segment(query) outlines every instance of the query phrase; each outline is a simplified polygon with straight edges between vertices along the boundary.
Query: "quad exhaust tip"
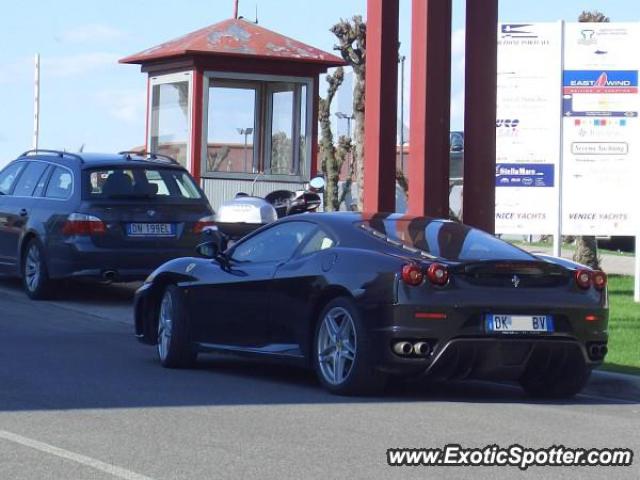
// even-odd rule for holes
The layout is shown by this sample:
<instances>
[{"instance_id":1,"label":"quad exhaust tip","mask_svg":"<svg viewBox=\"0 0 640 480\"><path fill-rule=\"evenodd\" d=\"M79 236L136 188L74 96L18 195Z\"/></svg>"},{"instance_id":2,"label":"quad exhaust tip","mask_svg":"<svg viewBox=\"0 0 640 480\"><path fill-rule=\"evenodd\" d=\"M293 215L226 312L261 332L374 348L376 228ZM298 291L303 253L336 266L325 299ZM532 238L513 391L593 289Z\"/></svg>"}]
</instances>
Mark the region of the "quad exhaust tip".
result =
<instances>
[{"instance_id":1,"label":"quad exhaust tip","mask_svg":"<svg viewBox=\"0 0 640 480\"><path fill-rule=\"evenodd\" d=\"M422 356L426 356L430 353L431 349L430 345L426 342L416 342L413 346L413 351L415 355Z\"/></svg>"},{"instance_id":2,"label":"quad exhaust tip","mask_svg":"<svg viewBox=\"0 0 640 480\"><path fill-rule=\"evenodd\" d=\"M406 341L399 341L401 342L397 342L393 345L393 349L396 354L404 356L410 355L413 351L413 346L410 342Z\"/></svg>"},{"instance_id":3,"label":"quad exhaust tip","mask_svg":"<svg viewBox=\"0 0 640 480\"><path fill-rule=\"evenodd\" d=\"M603 359L606 355L608 352L608 348L606 344L592 344L589 348L588 353L589 351L589 356L593 359Z\"/></svg>"},{"instance_id":4,"label":"quad exhaust tip","mask_svg":"<svg viewBox=\"0 0 640 480\"><path fill-rule=\"evenodd\" d=\"M424 357L429 355L431 351L431 347L429 343L422 341L418 341L413 343L409 341L397 341L393 346L393 351L397 354L401 356L408 356L413 355L417 356Z\"/></svg>"}]
</instances>

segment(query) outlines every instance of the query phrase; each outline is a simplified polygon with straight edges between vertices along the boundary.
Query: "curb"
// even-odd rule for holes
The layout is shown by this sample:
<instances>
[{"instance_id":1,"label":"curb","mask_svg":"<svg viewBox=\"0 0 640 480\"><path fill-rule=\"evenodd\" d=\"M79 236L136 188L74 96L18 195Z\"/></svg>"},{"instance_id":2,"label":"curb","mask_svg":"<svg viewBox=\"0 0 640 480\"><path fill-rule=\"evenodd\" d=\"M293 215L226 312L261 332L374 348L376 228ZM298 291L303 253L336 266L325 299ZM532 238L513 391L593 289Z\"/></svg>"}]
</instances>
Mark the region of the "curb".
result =
<instances>
[{"instance_id":1,"label":"curb","mask_svg":"<svg viewBox=\"0 0 640 480\"><path fill-rule=\"evenodd\" d=\"M589 382L582 393L584 394L630 401L640 402L640 376L604 371L597 370L593 371Z\"/></svg>"}]
</instances>

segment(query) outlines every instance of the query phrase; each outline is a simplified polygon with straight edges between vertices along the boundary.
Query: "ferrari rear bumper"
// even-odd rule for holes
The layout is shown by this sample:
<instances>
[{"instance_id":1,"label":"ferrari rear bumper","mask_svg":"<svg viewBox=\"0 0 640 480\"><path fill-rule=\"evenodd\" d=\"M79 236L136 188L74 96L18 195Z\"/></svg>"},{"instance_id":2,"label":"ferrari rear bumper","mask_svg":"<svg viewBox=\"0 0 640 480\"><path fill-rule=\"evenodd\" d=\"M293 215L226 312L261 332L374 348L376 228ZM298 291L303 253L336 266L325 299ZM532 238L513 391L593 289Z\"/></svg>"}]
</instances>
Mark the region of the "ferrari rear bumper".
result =
<instances>
[{"instance_id":1,"label":"ferrari rear bumper","mask_svg":"<svg viewBox=\"0 0 640 480\"><path fill-rule=\"evenodd\" d=\"M401 357L394 352L384 355L379 365L379 369L388 373L402 375L425 375L431 378L451 380L473 379L492 380L518 380L526 371L546 372L560 371L566 367L579 369L585 367L592 368L601 364L602 358L594 359L589 356L589 348L592 344L606 346L606 341L583 343L574 339L548 338L454 338L439 346L435 346L432 352L424 357L413 356Z\"/></svg>"}]
</instances>

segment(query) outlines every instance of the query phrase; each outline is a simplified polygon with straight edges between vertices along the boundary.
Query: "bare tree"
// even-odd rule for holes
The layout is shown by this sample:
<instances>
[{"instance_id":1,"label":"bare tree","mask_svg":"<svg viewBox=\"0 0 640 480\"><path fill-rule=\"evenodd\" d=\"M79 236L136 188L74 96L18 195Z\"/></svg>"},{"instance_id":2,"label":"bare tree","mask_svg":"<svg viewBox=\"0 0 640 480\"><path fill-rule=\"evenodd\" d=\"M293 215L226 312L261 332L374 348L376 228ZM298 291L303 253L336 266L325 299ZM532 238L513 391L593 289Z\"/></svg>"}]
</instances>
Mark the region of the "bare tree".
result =
<instances>
[{"instance_id":1,"label":"bare tree","mask_svg":"<svg viewBox=\"0 0 640 480\"><path fill-rule=\"evenodd\" d=\"M591 11L583 11L579 16L578 21L584 23L605 23L610 22L610 18L606 16L601 12L596 10Z\"/></svg>"},{"instance_id":2,"label":"bare tree","mask_svg":"<svg viewBox=\"0 0 640 480\"><path fill-rule=\"evenodd\" d=\"M339 187L340 173L346 158L350 149L350 139L343 140L344 137L341 138L337 148L336 147L333 134L331 127L331 105L338 89L343 82L344 78L344 72L341 66L333 73L326 76L328 87L326 98L319 98L320 145L321 167L326 179L325 198L325 210L330 211L335 211L340 209Z\"/></svg>"},{"instance_id":3,"label":"bare tree","mask_svg":"<svg viewBox=\"0 0 640 480\"><path fill-rule=\"evenodd\" d=\"M358 189L357 205L359 210L363 210L364 160L364 127L365 105L365 77L366 55L366 25L361 16L355 16L350 20L343 19L331 28L331 32L337 37L338 44L334 46L335 50L339 51L342 57L353 70L354 74L353 101L354 130L353 135L353 172Z\"/></svg>"},{"instance_id":4,"label":"bare tree","mask_svg":"<svg viewBox=\"0 0 640 480\"><path fill-rule=\"evenodd\" d=\"M600 260L597 251L597 241L595 236L576 236L575 243L576 248L572 259L577 262L588 266L594 269L600 269ZM583 11L579 16L578 20L585 23L594 22L594 23L607 22L611 20L601 12L596 10L592 11Z\"/></svg>"}]
</instances>

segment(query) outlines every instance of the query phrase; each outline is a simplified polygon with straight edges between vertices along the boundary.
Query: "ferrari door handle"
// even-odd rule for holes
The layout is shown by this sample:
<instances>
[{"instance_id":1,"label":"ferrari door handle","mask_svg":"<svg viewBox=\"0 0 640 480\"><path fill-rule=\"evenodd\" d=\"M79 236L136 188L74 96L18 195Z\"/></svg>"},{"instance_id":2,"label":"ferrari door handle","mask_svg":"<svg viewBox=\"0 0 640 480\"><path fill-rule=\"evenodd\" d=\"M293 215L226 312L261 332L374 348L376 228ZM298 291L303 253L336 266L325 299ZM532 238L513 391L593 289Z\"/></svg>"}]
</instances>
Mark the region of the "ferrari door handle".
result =
<instances>
[{"instance_id":1,"label":"ferrari door handle","mask_svg":"<svg viewBox=\"0 0 640 480\"><path fill-rule=\"evenodd\" d=\"M28 215L28 211L24 208L20 210L19 215L22 217L24 217Z\"/></svg>"}]
</instances>

